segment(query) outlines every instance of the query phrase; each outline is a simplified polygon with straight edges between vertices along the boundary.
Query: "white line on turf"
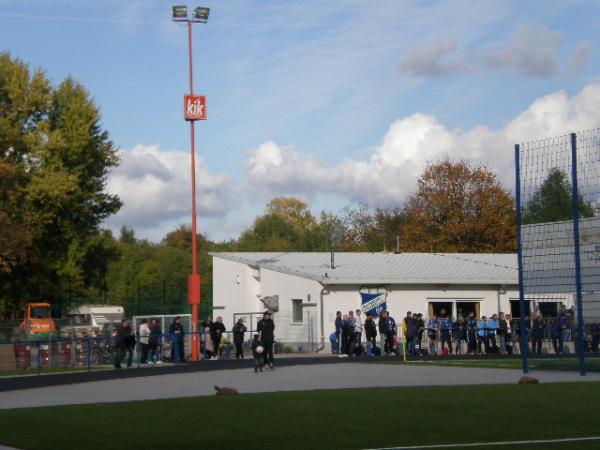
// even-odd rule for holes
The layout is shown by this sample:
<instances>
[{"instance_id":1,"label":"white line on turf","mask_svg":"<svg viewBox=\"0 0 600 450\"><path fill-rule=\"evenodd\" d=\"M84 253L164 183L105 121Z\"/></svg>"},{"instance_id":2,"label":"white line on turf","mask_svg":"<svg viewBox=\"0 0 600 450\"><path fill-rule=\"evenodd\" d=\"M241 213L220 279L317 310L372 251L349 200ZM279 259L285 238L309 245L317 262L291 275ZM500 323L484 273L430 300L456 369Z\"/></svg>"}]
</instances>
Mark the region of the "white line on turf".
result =
<instances>
[{"instance_id":1,"label":"white line on turf","mask_svg":"<svg viewBox=\"0 0 600 450\"><path fill-rule=\"evenodd\" d=\"M389 447L373 449L364 449L367 450L401 450L424 449L453 448L475 447L488 446L519 445L551 443L586 441L600 440L600 436L596 436L594 437L564 438L558 439L533 440L511 441L484 442L474 443L450 444L425 445L421 446L411 446Z\"/></svg>"}]
</instances>

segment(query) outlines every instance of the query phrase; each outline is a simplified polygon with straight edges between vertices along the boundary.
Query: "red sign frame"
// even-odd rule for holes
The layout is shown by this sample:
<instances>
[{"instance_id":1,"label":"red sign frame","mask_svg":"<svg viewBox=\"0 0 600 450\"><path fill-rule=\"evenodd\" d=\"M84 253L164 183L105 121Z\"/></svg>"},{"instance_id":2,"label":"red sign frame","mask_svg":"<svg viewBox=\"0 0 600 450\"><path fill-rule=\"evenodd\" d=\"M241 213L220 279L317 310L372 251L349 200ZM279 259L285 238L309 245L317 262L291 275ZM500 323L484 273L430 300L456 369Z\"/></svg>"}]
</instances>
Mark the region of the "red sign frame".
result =
<instances>
[{"instance_id":1,"label":"red sign frame","mask_svg":"<svg viewBox=\"0 0 600 450\"><path fill-rule=\"evenodd\" d=\"M184 95L184 119L187 121L206 120L206 97L201 95L200 96L192 95Z\"/></svg>"}]
</instances>

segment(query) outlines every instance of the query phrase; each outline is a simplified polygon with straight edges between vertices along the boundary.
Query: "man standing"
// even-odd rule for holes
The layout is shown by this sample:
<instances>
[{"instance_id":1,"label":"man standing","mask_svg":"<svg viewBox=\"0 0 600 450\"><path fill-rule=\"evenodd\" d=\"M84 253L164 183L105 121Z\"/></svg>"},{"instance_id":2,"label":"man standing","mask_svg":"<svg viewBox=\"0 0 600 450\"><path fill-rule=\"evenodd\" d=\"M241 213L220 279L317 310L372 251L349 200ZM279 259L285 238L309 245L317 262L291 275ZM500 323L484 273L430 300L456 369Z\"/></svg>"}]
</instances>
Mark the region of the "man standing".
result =
<instances>
[{"instance_id":1,"label":"man standing","mask_svg":"<svg viewBox=\"0 0 600 450\"><path fill-rule=\"evenodd\" d=\"M149 349L149 345L150 327L148 326L147 319L142 319L141 324L139 328L139 340L141 347L141 364L146 364L147 362L148 353Z\"/></svg>"},{"instance_id":2,"label":"man standing","mask_svg":"<svg viewBox=\"0 0 600 450\"><path fill-rule=\"evenodd\" d=\"M366 346L367 356L373 356L373 351L376 346L377 329L372 315L368 312L364 326L366 337Z\"/></svg>"},{"instance_id":3,"label":"man standing","mask_svg":"<svg viewBox=\"0 0 600 450\"><path fill-rule=\"evenodd\" d=\"M452 353L451 334L452 323L450 318L447 316L441 318L440 325L440 340L441 350L442 354L445 354L444 350L447 345L448 353Z\"/></svg>"},{"instance_id":4,"label":"man standing","mask_svg":"<svg viewBox=\"0 0 600 450\"><path fill-rule=\"evenodd\" d=\"M507 354L506 339L508 332L508 325L504 313L500 311L498 315L498 331L499 349L501 354Z\"/></svg>"},{"instance_id":5,"label":"man standing","mask_svg":"<svg viewBox=\"0 0 600 450\"><path fill-rule=\"evenodd\" d=\"M363 329L363 325L361 315L361 311L360 309L356 309L355 314L355 323L354 327L355 339L355 348L357 348L358 352L356 353L361 354L362 347L361 346L361 341Z\"/></svg>"},{"instance_id":6,"label":"man standing","mask_svg":"<svg viewBox=\"0 0 600 450\"><path fill-rule=\"evenodd\" d=\"M437 318L437 315L434 314L431 319L427 323L427 332L429 343L429 351L430 355L437 355L437 346L436 341L438 337L439 332L440 324Z\"/></svg>"},{"instance_id":7,"label":"man standing","mask_svg":"<svg viewBox=\"0 0 600 450\"><path fill-rule=\"evenodd\" d=\"M474 355L476 351L477 339L477 323L474 312L470 312L468 318L466 322L467 334L467 351L469 355Z\"/></svg>"},{"instance_id":8,"label":"man standing","mask_svg":"<svg viewBox=\"0 0 600 450\"><path fill-rule=\"evenodd\" d=\"M210 331L211 339L213 344L214 354L217 355L220 347L220 342L223 335L226 331L226 329L223 323L223 320L221 316L218 316L215 322L211 322ZM214 356L210 359L216 359L216 356Z\"/></svg>"},{"instance_id":9,"label":"man standing","mask_svg":"<svg viewBox=\"0 0 600 450\"><path fill-rule=\"evenodd\" d=\"M394 319L389 315L389 311L385 311L384 323L385 335L386 338L385 343L385 352L388 356L393 354L395 350L394 345L394 340L396 336L397 327Z\"/></svg>"},{"instance_id":10,"label":"man standing","mask_svg":"<svg viewBox=\"0 0 600 450\"><path fill-rule=\"evenodd\" d=\"M173 321L170 326L169 331L171 338L171 357L173 362L177 363L184 360L184 330L181 321L180 317L178 315Z\"/></svg>"},{"instance_id":11,"label":"man standing","mask_svg":"<svg viewBox=\"0 0 600 450\"><path fill-rule=\"evenodd\" d=\"M127 321L126 328L126 332L127 334L125 338L125 348L127 355L127 367L129 368L132 366L133 356L135 349L136 344L136 340L135 331Z\"/></svg>"},{"instance_id":12,"label":"man standing","mask_svg":"<svg viewBox=\"0 0 600 450\"><path fill-rule=\"evenodd\" d=\"M355 320L354 311L350 310L348 313L347 324L347 350L346 354L351 357L354 353L355 335L355 325L356 321Z\"/></svg>"},{"instance_id":13,"label":"man standing","mask_svg":"<svg viewBox=\"0 0 600 450\"><path fill-rule=\"evenodd\" d=\"M532 353L537 354L542 354L542 343L544 332L545 325L543 316L539 313L533 321L531 328L532 349Z\"/></svg>"},{"instance_id":14,"label":"man standing","mask_svg":"<svg viewBox=\"0 0 600 450\"><path fill-rule=\"evenodd\" d=\"M244 359L243 350L243 345L245 333L247 329L242 318L240 318L234 326L233 331L233 336L234 344L236 348L236 359Z\"/></svg>"},{"instance_id":15,"label":"man standing","mask_svg":"<svg viewBox=\"0 0 600 450\"><path fill-rule=\"evenodd\" d=\"M406 316L404 319L404 336L405 340L404 345L406 346L406 350L409 356L415 354L414 337L414 327L415 329L412 313L411 311L408 311Z\"/></svg>"},{"instance_id":16,"label":"man standing","mask_svg":"<svg viewBox=\"0 0 600 450\"><path fill-rule=\"evenodd\" d=\"M341 310L336 312L335 327L336 343L334 347L334 352L338 354L342 353L342 346L341 342L342 336L342 331L343 323Z\"/></svg>"},{"instance_id":17,"label":"man standing","mask_svg":"<svg viewBox=\"0 0 600 450\"><path fill-rule=\"evenodd\" d=\"M422 343L423 334L425 329L425 323L423 319L423 315L420 313L416 315L415 326L415 347L417 354L421 355L423 354Z\"/></svg>"},{"instance_id":18,"label":"man standing","mask_svg":"<svg viewBox=\"0 0 600 450\"><path fill-rule=\"evenodd\" d=\"M128 325L128 321L124 319L121 321L120 325L114 328L112 334L113 360L113 364L116 369L121 369L121 362L125 355L126 347L128 343L129 337L131 333Z\"/></svg>"},{"instance_id":19,"label":"man standing","mask_svg":"<svg viewBox=\"0 0 600 450\"><path fill-rule=\"evenodd\" d=\"M489 348L491 353L498 353L498 348L496 338L497 332L499 327L498 318L498 314L493 314L491 318L488 321L488 336Z\"/></svg>"},{"instance_id":20,"label":"man standing","mask_svg":"<svg viewBox=\"0 0 600 450\"><path fill-rule=\"evenodd\" d=\"M478 323L477 326L478 340L478 344L477 349L479 354L483 354L482 348L482 344L486 354L489 352L488 330L487 317L483 315L481 319Z\"/></svg>"},{"instance_id":21,"label":"man standing","mask_svg":"<svg viewBox=\"0 0 600 450\"><path fill-rule=\"evenodd\" d=\"M269 311L265 311L263 315L263 319L260 320L257 325L257 330L260 336L260 340L264 348L263 354L265 365L268 365L272 370L274 367L274 357L273 353L274 341L274 332L275 326Z\"/></svg>"},{"instance_id":22,"label":"man standing","mask_svg":"<svg viewBox=\"0 0 600 450\"><path fill-rule=\"evenodd\" d=\"M162 364L160 356L160 351L158 350L162 334L162 330L160 325L157 319L152 319L150 327L149 346L149 357L150 359L149 364L155 363L158 364Z\"/></svg>"}]
</instances>

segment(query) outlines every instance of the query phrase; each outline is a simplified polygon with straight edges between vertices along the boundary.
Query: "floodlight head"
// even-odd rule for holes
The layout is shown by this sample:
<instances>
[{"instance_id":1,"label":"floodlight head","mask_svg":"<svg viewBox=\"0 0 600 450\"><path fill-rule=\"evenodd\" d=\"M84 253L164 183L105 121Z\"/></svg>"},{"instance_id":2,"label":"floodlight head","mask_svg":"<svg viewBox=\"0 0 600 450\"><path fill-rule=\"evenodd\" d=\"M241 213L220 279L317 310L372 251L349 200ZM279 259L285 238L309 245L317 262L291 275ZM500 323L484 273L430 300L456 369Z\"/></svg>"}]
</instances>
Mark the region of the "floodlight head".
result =
<instances>
[{"instance_id":1,"label":"floodlight head","mask_svg":"<svg viewBox=\"0 0 600 450\"><path fill-rule=\"evenodd\" d=\"M206 23L208 19L210 12L210 8L204 7L198 7L194 9L194 20L199 22Z\"/></svg>"},{"instance_id":2,"label":"floodlight head","mask_svg":"<svg viewBox=\"0 0 600 450\"><path fill-rule=\"evenodd\" d=\"M187 12L187 6L183 5L172 6L172 16L173 20L187 20L188 13Z\"/></svg>"}]
</instances>

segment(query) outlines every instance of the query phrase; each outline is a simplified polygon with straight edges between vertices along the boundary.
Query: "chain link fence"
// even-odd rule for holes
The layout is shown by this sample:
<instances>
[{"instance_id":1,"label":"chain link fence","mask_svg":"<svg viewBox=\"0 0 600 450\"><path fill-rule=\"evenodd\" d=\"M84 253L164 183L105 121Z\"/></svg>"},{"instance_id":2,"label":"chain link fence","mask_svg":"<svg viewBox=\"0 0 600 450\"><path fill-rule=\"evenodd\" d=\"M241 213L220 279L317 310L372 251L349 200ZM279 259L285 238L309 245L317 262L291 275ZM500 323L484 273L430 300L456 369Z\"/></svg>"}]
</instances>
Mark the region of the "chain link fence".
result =
<instances>
[{"instance_id":1,"label":"chain link fence","mask_svg":"<svg viewBox=\"0 0 600 450\"><path fill-rule=\"evenodd\" d=\"M520 322L531 322L529 330L525 327L520 327L520 339L524 342L533 337L535 320L544 320L543 311L534 307L543 301L565 299L564 308L560 320L569 322L569 328L555 321L546 331L550 333L550 339L573 342L579 361L579 370L583 376L586 371L585 355L594 349L593 341L600 325L600 215L600 130L597 129L515 145L517 219L519 231L518 236L519 281L520 291ZM529 351L523 351L523 371L527 373ZM568 316L567 310L573 311ZM536 350L539 343L536 339Z\"/></svg>"}]
</instances>

